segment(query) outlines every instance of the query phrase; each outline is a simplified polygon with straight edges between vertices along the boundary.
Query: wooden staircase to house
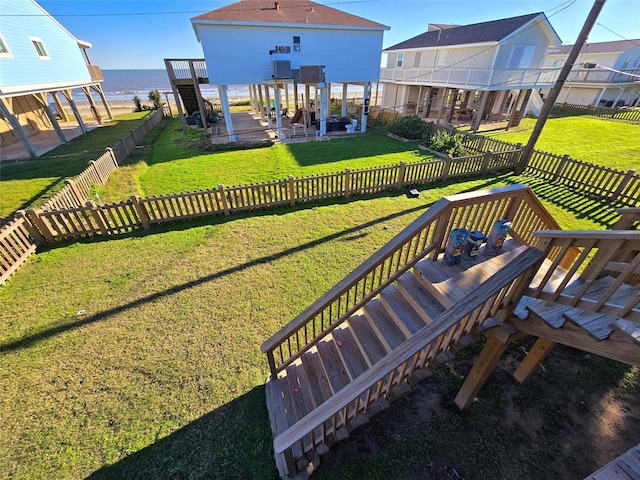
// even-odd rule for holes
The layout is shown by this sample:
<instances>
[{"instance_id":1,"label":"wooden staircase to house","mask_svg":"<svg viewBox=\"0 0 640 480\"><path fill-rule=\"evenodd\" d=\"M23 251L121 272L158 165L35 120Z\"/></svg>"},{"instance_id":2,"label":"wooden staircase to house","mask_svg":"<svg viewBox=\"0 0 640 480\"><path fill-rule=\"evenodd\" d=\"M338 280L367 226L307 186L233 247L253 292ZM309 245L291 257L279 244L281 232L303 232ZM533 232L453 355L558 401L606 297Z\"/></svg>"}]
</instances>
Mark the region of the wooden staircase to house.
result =
<instances>
[{"instance_id":1,"label":"wooden staircase to house","mask_svg":"<svg viewBox=\"0 0 640 480\"><path fill-rule=\"evenodd\" d=\"M432 206L428 211L352 273L262 345L272 371L266 386L267 403L274 436L275 460L282 478L304 477L314 469L323 453L399 396L486 331L488 341L455 401L462 408L469 404L510 341L521 332L515 322L535 322L514 317L511 311L534 311L559 291L558 298L570 298L568 308L584 308L583 302L592 302L600 307L589 311L615 317L612 324L634 347L630 357L640 358L640 349L634 328L638 305L636 286L615 280L591 281L597 269L586 268L588 288L584 288L576 274L575 260L590 258L590 252L582 256L578 245L565 241L559 249L555 241L543 242L543 248L533 248L538 230L553 230L555 236L563 234L529 189L519 186L447 197ZM482 254L453 266L443 265L442 252L451 229L461 227L488 232L495 221L503 218L512 220L512 239L506 242L500 255L491 257ZM613 257L594 241L595 259L605 266L624 271L626 280L632 279L639 257L631 259L638 231L621 234L625 240L616 244L615 266L610 264ZM595 298L595 291L609 291L606 302ZM524 362L530 375L536 357ZM577 316L576 321L592 327L591 322ZM615 338L613 333L602 342Z\"/></svg>"}]
</instances>

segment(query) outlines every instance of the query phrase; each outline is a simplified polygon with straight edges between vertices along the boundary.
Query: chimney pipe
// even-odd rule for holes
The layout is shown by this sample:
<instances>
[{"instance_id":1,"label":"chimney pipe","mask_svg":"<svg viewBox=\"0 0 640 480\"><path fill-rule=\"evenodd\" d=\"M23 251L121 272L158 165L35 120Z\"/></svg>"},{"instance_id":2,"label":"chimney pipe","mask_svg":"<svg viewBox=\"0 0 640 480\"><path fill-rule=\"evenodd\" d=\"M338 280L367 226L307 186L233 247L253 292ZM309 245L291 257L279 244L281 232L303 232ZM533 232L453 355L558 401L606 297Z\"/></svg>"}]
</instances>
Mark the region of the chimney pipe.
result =
<instances>
[{"instance_id":1,"label":"chimney pipe","mask_svg":"<svg viewBox=\"0 0 640 480\"><path fill-rule=\"evenodd\" d=\"M275 4L275 8L276 10L280 10L280 7L279 2L276 1Z\"/></svg>"}]
</instances>

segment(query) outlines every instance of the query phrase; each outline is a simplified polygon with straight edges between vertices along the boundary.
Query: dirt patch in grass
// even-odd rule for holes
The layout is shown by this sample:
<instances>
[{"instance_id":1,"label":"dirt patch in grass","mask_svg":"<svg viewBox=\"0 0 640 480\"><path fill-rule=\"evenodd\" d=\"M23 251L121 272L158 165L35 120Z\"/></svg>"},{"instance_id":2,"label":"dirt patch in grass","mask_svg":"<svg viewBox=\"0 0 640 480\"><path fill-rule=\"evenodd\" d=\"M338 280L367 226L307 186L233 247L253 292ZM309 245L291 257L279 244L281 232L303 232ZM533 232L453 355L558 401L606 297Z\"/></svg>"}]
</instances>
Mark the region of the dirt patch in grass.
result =
<instances>
[{"instance_id":1,"label":"dirt patch in grass","mask_svg":"<svg viewBox=\"0 0 640 480\"><path fill-rule=\"evenodd\" d=\"M512 344L468 411L460 412L452 401L481 346L477 345L459 354L449 365L445 366L350 436L348 440L337 445L323 457L315 478L323 479L354 478L451 479L582 479L637 443L640 429L640 369L557 345L539 370L521 386L510 375L533 342L531 338Z\"/></svg>"}]
</instances>

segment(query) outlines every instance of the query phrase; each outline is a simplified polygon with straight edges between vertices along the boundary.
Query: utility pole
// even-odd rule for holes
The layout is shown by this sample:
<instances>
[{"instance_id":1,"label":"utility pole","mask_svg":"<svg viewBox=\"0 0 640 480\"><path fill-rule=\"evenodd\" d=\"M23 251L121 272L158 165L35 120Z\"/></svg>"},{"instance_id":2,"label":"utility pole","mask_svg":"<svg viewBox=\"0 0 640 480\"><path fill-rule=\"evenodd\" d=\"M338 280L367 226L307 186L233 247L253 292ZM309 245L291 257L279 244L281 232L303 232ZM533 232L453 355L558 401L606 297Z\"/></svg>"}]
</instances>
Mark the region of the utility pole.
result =
<instances>
[{"instance_id":1,"label":"utility pole","mask_svg":"<svg viewBox=\"0 0 640 480\"><path fill-rule=\"evenodd\" d=\"M567 60L560 73L557 80L544 103L534 128L527 144L522 151L518 165L514 172L519 175L524 171L529 161L536 143L549 116L556 100L577 58L579 53L587 38L594 24L606 1L607 0L596 0L568 56Z\"/></svg>"}]
</instances>

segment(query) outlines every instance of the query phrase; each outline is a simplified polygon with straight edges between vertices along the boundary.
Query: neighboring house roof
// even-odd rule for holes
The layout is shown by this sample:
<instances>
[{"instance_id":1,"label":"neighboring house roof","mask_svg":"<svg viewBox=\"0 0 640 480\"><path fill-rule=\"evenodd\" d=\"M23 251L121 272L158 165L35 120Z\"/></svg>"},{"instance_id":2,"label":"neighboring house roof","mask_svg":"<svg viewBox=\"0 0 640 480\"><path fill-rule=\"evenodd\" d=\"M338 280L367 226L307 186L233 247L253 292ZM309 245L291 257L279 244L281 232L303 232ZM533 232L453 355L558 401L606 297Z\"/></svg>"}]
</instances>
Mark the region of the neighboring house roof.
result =
<instances>
[{"instance_id":1,"label":"neighboring house roof","mask_svg":"<svg viewBox=\"0 0 640 480\"><path fill-rule=\"evenodd\" d=\"M456 27L443 29L442 31L429 31L397 44L387 48L383 51L447 46L493 42L497 42L509 36L539 16L541 16L546 20L544 13L535 13L526 15Z\"/></svg>"},{"instance_id":2,"label":"neighboring house roof","mask_svg":"<svg viewBox=\"0 0 640 480\"><path fill-rule=\"evenodd\" d=\"M389 27L351 14L307 0L243 0L203 14L190 19L195 23L199 21L209 21L237 23L269 23L323 25L363 27L388 30Z\"/></svg>"},{"instance_id":3,"label":"neighboring house roof","mask_svg":"<svg viewBox=\"0 0 640 480\"><path fill-rule=\"evenodd\" d=\"M640 46L640 39L635 39L631 40L624 40L593 43L585 43L580 52L584 54L596 54L617 53L621 53L636 47ZM554 48L548 52L553 55L568 55L573 46L574 45L563 45Z\"/></svg>"}]
</instances>

